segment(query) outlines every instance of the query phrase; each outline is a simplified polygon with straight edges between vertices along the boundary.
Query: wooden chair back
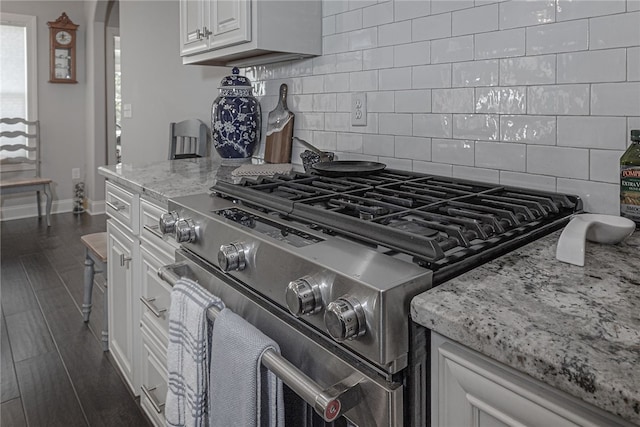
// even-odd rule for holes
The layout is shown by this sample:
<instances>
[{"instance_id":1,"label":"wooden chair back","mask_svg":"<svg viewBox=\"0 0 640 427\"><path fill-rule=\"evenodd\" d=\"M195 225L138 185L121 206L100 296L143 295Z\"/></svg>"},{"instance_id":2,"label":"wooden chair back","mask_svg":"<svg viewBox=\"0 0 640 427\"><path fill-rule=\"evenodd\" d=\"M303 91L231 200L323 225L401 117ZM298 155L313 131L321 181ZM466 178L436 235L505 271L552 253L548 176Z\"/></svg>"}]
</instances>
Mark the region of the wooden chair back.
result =
<instances>
[{"instance_id":1,"label":"wooden chair back","mask_svg":"<svg viewBox=\"0 0 640 427\"><path fill-rule=\"evenodd\" d=\"M204 157L208 157L208 147L207 140L208 128L201 120L195 119L190 119L175 123L170 123L170 131L169 160L183 158Z\"/></svg>"}]
</instances>

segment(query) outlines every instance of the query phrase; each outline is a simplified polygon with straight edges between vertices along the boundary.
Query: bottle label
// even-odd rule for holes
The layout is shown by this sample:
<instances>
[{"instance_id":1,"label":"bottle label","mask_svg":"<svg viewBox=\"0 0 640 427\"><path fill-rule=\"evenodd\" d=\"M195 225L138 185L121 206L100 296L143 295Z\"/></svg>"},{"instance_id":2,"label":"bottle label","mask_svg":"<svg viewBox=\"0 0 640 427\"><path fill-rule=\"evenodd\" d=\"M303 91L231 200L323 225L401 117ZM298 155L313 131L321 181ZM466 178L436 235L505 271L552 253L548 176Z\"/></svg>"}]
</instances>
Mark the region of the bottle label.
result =
<instances>
[{"instance_id":1,"label":"bottle label","mask_svg":"<svg viewBox=\"0 0 640 427\"><path fill-rule=\"evenodd\" d=\"M636 222L640 223L640 166L621 166L620 208L621 216L626 217Z\"/></svg>"}]
</instances>

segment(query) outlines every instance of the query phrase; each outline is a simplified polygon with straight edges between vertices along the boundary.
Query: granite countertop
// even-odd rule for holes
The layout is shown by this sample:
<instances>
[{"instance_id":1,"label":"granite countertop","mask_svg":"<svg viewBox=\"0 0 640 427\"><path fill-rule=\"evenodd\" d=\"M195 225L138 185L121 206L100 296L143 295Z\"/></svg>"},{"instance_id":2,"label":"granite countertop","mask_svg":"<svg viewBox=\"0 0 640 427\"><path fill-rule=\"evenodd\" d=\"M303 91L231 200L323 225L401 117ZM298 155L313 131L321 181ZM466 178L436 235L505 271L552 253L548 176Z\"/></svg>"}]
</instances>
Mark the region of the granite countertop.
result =
<instances>
[{"instance_id":1,"label":"granite countertop","mask_svg":"<svg viewBox=\"0 0 640 427\"><path fill-rule=\"evenodd\" d=\"M222 180L232 182L231 172L240 166L244 162L232 161L223 161L219 158L213 157L203 158L172 160L163 161L147 164L139 165L123 164L98 167L99 173L110 180L162 203L166 203L169 198L200 193L207 193L217 180Z\"/></svg>"},{"instance_id":2,"label":"granite countertop","mask_svg":"<svg viewBox=\"0 0 640 427\"><path fill-rule=\"evenodd\" d=\"M618 246L587 242L585 268L560 262L554 257L560 230L417 296L412 302L411 313L414 321L436 332L587 402L640 425L640 230Z\"/></svg>"}]
</instances>

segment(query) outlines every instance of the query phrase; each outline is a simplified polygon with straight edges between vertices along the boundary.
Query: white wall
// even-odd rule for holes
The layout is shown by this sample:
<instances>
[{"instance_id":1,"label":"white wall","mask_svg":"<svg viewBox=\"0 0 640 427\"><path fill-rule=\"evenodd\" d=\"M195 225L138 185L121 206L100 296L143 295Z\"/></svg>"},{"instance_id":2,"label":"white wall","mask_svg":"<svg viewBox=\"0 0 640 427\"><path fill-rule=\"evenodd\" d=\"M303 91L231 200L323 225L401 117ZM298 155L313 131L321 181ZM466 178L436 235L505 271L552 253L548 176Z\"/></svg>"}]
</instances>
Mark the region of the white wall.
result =
<instances>
[{"instance_id":1,"label":"white wall","mask_svg":"<svg viewBox=\"0 0 640 427\"><path fill-rule=\"evenodd\" d=\"M85 114L86 66L85 53L85 31L87 27L84 15L84 2L70 1L1 1L0 10L5 12L37 16L38 72L38 118L41 124L42 160L41 174L52 179L54 198L53 211L70 211L72 207L73 187L71 168L81 168L81 176L86 176L85 161L85 137L84 132ZM55 20L65 11L70 19L79 26L77 34L77 84L56 84L48 83L49 75L49 30L46 22ZM36 215L35 196L2 196L2 218L28 215Z\"/></svg>"},{"instance_id":2,"label":"white wall","mask_svg":"<svg viewBox=\"0 0 640 427\"><path fill-rule=\"evenodd\" d=\"M339 152L340 159L370 159L385 162L391 167L532 188L580 194L588 211L615 214L619 213L618 160L628 143L630 129L640 127L640 0L514 0L502 2L483 0L413 1L347 1L323 0L323 57L247 69L261 97L264 116L275 106L279 86L283 81L289 85L289 107L295 114L295 134L325 149ZM366 128L350 126L351 92L367 92L368 112ZM299 162L300 147L294 147L293 159Z\"/></svg>"},{"instance_id":3,"label":"white wall","mask_svg":"<svg viewBox=\"0 0 640 427\"><path fill-rule=\"evenodd\" d=\"M121 64L122 68L122 92L123 104L131 104L132 118L122 118L122 150L124 163L141 164L168 159L169 123L197 117L210 126L210 106L217 95L220 79L231 73L230 68L204 66L182 65L179 50L179 5L177 0L165 1L120 1Z\"/></svg>"}]
</instances>

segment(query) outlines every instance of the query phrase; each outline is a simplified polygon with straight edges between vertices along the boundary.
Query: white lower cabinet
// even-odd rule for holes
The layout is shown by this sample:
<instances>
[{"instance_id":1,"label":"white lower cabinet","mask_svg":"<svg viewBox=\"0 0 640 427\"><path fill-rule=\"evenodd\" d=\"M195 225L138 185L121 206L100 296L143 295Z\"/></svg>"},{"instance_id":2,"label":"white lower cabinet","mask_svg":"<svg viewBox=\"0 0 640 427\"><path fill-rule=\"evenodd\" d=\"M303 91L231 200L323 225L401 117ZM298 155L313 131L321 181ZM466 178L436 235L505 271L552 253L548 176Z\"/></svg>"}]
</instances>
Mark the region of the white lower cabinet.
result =
<instances>
[{"instance_id":1,"label":"white lower cabinet","mask_svg":"<svg viewBox=\"0 0 640 427\"><path fill-rule=\"evenodd\" d=\"M137 348L140 337L139 329L131 326L137 325L139 317L138 299L139 291L135 285L135 266L138 256L138 248L137 241L128 229L114 219L107 220L108 274L107 292L108 296L108 318L109 350L113 359L119 368L127 384L132 392L137 396L139 391L138 368L138 353Z\"/></svg>"},{"instance_id":2,"label":"white lower cabinet","mask_svg":"<svg viewBox=\"0 0 640 427\"><path fill-rule=\"evenodd\" d=\"M144 323L141 328L142 330L142 376L140 404L143 409L149 418L156 427L164 427L166 424L164 414L165 403L167 391L168 377L166 365L166 348L161 345L145 327Z\"/></svg>"},{"instance_id":3,"label":"white lower cabinet","mask_svg":"<svg viewBox=\"0 0 640 427\"><path fill-rule=\"evenodd\" d=\"M628 425L625 421L532 378L437 334L431 333L431 412L432 426L449 427L550 426L558 427L567 426L609 426Z\"/></svg>"}]
</instances>

